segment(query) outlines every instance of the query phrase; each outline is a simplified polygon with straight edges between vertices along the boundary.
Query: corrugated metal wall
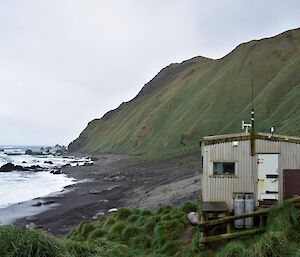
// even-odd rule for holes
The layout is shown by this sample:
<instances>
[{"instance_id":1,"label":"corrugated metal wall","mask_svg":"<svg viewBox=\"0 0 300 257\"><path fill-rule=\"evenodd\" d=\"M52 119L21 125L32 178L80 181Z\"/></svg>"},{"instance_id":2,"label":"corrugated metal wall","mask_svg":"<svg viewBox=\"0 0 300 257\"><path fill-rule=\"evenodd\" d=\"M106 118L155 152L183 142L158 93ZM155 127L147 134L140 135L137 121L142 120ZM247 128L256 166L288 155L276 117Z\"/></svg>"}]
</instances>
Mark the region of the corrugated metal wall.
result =
<instances>
[{"instance_id":1,"label":"corrugated metal wall","mask_svg":"<svg viewBox=\"0 0 300 257\"><path fill-rule=\"evenodd\" d=\"M300 169L300 144L291 143L287 142L280 142L260 140L256 140L257 144L257 148L256 152L259 153L279 153L278 167L279 171L279 200L282 201L283 199L283 170L286 169Z\"/></svg>"},{"instance_id":2,"label":"corrugated metal wall","mask_svg":"<svg viewBox=\"0 0 300 257\"><path fill-rule=\"evenodd\" d=\"M212 145L207 145L202 147L203 165L203 172L202 191L204 201L225 201L231 210L233 206L233 193L238 192L247 192L254 193L256 198L257 186L257 154L253 158L250 154L250 141L239 141L238 146L233 146L233 142L229 142ZM278 142L262 140L256 140L256 153L279 153L279 199L282 200L283 181L283 177L282 173L283 169L300 169L300 144L296 144L287 142ZM213 161L229 161L236 162L236 176L225 175L223 176L213 176Z\"/></svg>"}]
</instances>

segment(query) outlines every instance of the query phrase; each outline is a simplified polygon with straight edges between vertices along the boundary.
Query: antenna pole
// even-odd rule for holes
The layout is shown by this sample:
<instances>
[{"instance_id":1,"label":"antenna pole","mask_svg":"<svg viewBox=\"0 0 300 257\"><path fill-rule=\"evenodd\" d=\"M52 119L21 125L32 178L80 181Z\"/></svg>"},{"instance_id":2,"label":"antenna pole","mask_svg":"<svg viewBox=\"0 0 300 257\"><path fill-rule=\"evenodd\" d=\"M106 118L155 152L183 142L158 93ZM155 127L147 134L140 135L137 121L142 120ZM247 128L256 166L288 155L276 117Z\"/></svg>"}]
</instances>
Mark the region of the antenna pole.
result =
<instances>
[{"instance_id":1,"label":"antenna pole","mask_svg":"<svg viewBox=\"0 0 300 257\"><path fill-rule=\"evenodd\" d=\"M253 55L252 53L253 49L253 45L251 48L251 89L252 93L251 91L252 97L251 99L252 103L252 111L254 111L254 90L253 75Z\"/></svg>"},{"instance_id":2,"label":"antenna pole","mask_svg":"<svg viewBox=\"0 0 300 257\"><path fill-rule=\"evenodd\" d=\"M252 97L251 102L252 100L251 120L251 132L250 136L251 138L251 155L254 156L256 151L255 146L255 130L254 113L255 115L254 108L254 94L253 71L253 54L252 56L253 45L251 48L251 91Z\"/></svg>"}]
</instances>

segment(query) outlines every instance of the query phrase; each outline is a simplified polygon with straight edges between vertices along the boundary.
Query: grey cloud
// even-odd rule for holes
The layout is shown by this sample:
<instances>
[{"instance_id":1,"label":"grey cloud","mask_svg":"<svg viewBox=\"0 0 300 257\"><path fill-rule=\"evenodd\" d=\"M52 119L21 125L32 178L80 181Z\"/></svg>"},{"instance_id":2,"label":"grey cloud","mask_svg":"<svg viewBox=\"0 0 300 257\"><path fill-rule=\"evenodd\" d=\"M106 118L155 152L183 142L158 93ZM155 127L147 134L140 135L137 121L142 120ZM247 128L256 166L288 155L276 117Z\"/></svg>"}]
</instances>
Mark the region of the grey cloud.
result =
<instances>
[{"instance_id":1,"label":"grey cloud","mask_svg":"<svg viewBox=\"0 0 300 257\"><path fill-rule=\"evenodd\" d=\"M132 0L118 1L91 0L87 1L63 0L48 1L44 0L5 0L0 2L0 89L1 95L0 122L0 144L53 144L57 142L66 144L75 138L91 119L102 116L105 112L134 97L144 84L148 81L162 68L172 62L179 62L195 56L201 55L213 58L219 58L229 52L238 44L256 38L272 36L285 30L300 26L298 15L300 4L297 0L283 1L278 0L254 1L226 0L214 1L179 0L149 1Z\"/></svg>"}]
</instances>

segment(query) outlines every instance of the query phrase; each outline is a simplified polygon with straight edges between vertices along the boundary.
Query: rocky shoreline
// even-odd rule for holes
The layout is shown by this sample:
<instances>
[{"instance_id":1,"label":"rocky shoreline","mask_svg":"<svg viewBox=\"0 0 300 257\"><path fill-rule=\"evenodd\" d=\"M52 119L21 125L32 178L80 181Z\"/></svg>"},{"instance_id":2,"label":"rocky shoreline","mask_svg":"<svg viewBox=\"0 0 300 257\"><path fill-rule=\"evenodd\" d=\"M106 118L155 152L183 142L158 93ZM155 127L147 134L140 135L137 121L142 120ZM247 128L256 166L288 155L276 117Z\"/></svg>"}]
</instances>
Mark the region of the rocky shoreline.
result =
<instances>
[{"instance_id":1,"label":"rocky shoreline","mask_svg":"<svg viewBox=\"0 0 300 257\"><path fill-rule=\"evenodd\" d=\"M193 167L188 163L197 163L199 158L198 154L192 154L170 158L166 160L150 162L144 162L135 158L122 155L105 154L96 156L94 165L90 165L77 167L63 167L61 171L76 179L78 183L67 187L59 194L36 199L27 204L28 213L33 213L33 215L27 215L25 210L23 217L16 220L14 224L20 226L30 228L39 228L49 233L59 236L63 236L79 223L83 220L96 220L101 216L105 216L109 215L117 209L121 207L126 207L146 209L155 209L166 204L179 204L184 201L195 199L200 196L201 184L201 173L198 167ZM7 210L8 214L12 210ZM18 211L16 207L14 212Z\"/></svg>"}]
</instances>

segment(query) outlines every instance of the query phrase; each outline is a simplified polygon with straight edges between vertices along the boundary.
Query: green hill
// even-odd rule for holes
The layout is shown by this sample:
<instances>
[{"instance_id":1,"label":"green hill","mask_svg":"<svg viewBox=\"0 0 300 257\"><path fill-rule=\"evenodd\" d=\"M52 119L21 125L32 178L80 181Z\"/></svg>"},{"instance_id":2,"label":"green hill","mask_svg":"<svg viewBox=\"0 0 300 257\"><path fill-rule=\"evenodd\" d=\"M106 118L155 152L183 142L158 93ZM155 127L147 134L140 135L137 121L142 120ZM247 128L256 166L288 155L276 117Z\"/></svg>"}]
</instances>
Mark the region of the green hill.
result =
<instances>
[{"instance_id":1,"label":"green hill","mask_svg":"<svg viewBox=\"0 0 300 257\"><path fill-rule=\"evenodd\" d=\"M215 60L202 57L196 57L178 64L172 64L160 71L150 82L146 84L135 98L128 102L122 104L116 109L107 113L100 119L93 120L74 142L69 145L69 150L78 152L99 153L107 152L133 154L170 154L195 150L200 139L206 135L241 132L241 120L250 121L251 97L251 47L253 57L254 101L256 112L256 129L262 132L268 132L273 125L278 133L300 136L300 27L270 38L243 43L223 58Z\"/></svg>"}]
</instances>

